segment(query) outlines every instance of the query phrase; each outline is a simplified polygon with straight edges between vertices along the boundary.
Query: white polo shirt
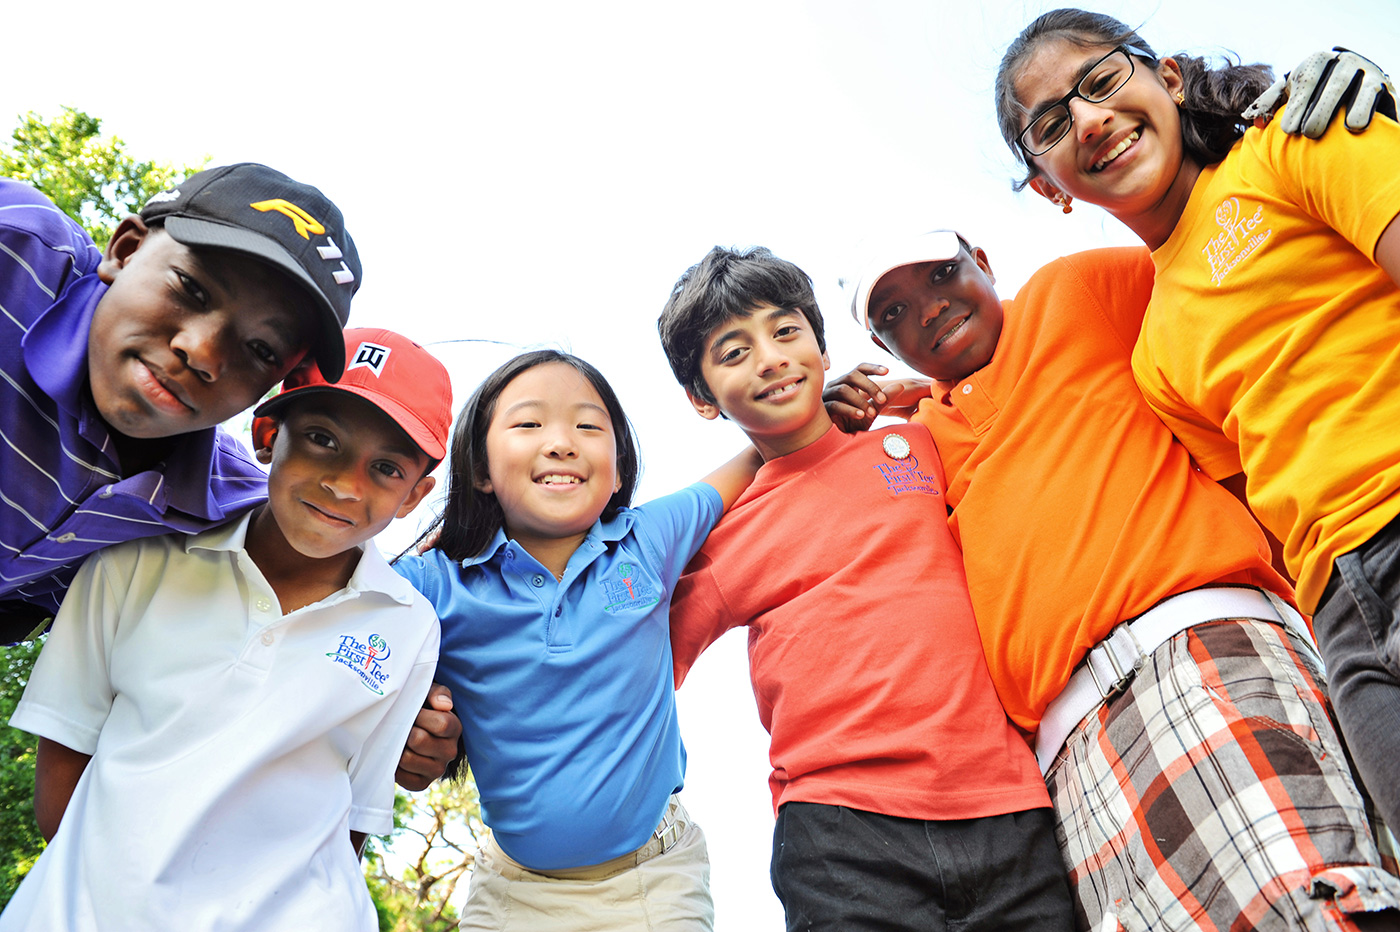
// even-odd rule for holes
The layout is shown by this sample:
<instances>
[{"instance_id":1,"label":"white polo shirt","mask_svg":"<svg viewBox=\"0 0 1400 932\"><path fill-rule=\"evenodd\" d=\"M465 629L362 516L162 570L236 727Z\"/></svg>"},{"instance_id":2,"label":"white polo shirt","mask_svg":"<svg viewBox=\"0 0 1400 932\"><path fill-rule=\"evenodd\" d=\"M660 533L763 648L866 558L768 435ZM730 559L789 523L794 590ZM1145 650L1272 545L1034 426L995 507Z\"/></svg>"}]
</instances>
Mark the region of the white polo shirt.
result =
<instances>
[{"instance_id":1,"label":"white polo shirt","mask_svg":"<svg viewBox=\"0 0 1400 932\"><path fill-rule=\"evenodd\" d=\"M368 545L346 589L283 617L273 590L243 549L248 517L192 537L171 535L122 544L99 552L79 571L10 724L92 756L55 836L0 918L0 930L24 929L337 930L377 930L377 921L348 832L385 834L392 829L393 776L410 728L433 677L439 644L439 625L430 605Z\"/></svg>"}]
</instances>

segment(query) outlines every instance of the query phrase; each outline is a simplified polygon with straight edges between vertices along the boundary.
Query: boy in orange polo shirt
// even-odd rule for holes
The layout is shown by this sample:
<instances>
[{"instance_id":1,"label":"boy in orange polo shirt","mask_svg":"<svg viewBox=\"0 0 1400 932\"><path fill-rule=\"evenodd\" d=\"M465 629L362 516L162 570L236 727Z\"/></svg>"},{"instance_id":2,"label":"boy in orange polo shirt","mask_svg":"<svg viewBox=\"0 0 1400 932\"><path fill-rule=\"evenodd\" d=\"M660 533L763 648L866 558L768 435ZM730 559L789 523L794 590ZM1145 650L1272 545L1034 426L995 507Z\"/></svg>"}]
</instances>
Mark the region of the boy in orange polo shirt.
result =
<instances>
[{"instance_id":1,"label":"boy in orange polo shirt","mask_svg":"<svg viewBox=\"0 0 1400 932\"><path fill-rule=\"evenodd\" d=\"M1329 712L1311 638L1291 604L1291 588L1272 568L1266 538L1240 502L1193 467L1188 454L1148 408L1134 385L1129 357L1152 286L1152 265L1145 249L1095 250L1055 261L1035 274L1013 301L998 300L988 255L948 230L891 244L862 268L852 309L877 344L934 381L912 417L932 431L947 471L951 526L963 549L971 595L991 675L1012 721L1037 737L1037 751L1055 806L1081 928L1254 928L1264 914L1288 928L1351 927L1341 914L1398 907L1400 882L1385 871ZM867 377L884 368L867 365L833 383L826 396L838 418L865 424L892 399Z\"/></svg>"}]
</instances>

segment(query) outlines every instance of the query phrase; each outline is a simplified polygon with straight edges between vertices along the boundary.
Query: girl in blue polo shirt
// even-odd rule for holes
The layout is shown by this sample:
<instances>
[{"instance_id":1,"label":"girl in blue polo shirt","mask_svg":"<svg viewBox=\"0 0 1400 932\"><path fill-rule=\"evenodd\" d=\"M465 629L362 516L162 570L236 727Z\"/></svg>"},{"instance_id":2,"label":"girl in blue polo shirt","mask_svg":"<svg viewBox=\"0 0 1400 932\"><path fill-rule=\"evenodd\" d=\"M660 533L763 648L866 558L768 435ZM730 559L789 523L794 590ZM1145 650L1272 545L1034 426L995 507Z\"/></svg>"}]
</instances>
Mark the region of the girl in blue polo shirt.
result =
<instances>
[{"instance_id":1,"label":"girl in blue polo shirt","mask_svg":"<svg viewBox=\"0 0 1400 932\"><path fill-rule=\"evenodd\" d=\"M672 587L723 511L750 482L761 460L751 448L696 485L637 508L629 507L640 468L637 446L615 393L594 366L568 354L546 349L514 357L482 382L457 419L445 512L432 530L438 539L425 555L404 557L395 566L434 604L443 623L438 679L451 689L490 836L475 866L462 928L508 929L521 922L533 929L712 929L705 837L674 797L684 782L685 756L675 709L668 615Z\"/></svg>"}]
</instances>

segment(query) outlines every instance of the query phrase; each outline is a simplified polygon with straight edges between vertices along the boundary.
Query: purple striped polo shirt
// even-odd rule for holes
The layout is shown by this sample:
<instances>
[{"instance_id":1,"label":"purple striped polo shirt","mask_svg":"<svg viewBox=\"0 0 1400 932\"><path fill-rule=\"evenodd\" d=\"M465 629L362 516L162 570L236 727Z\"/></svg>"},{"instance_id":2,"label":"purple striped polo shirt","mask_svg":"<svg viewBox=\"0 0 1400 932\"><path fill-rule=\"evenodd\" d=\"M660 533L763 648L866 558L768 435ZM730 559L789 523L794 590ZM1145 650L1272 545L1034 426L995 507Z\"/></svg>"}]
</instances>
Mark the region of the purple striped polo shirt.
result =
<instances>
[{"instance_id":1,"label":"purple striped polo shirt","mask_svg":"<svg viewBox=\"0 0 1400 932\"><path fill-rule=\"evenodd\" d=\"M265 499L265 474L247 449L220 427L184 435L170 456L155 468L123 477L108 427L94 406L87 385L88 334L93 311L107 288L95 274L102 255L83 231L42 194L22 183L0 178L0 631L6 615L18 617L31 611L16 602L54 612L85 555L116 542L170 532L197 533L227 520Z\"/></svg>"}]
</instances>

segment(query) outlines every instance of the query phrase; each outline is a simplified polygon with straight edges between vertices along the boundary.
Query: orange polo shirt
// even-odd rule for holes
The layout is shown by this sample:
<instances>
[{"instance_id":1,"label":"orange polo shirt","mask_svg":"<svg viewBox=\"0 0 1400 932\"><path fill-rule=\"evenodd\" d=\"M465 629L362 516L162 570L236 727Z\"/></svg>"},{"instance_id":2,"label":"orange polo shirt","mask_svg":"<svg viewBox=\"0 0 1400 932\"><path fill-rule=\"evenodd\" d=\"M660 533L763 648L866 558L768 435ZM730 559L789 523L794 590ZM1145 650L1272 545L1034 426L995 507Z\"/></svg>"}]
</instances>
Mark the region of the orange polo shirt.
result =
<instances>
[{"instance_id":1,"label":"orange polo shirt","mask_svg":"<svg viewBox=\"0 0 1400 932\"><path fill-rule=\"evenodd\" d=\"M1056 260L1038 271L1013 300L1004 301L1004 327L992 362L960 383L937 383L914 417L933 433L944 463L953 532L962 547L969 587L989 670L1008 714L1020 727L1032 732L1085 653L1121 621L1134 617L1168 596L1213 583L1255 585L1291 597L1290 586L1271 568L1268 544L1254 519L1235 498L1195 468L1187 452L1150 409L1135 386L1130 357L1153 285L1153 266L1145 248L1093 250Z\"/></svg>"}]
</instances>

